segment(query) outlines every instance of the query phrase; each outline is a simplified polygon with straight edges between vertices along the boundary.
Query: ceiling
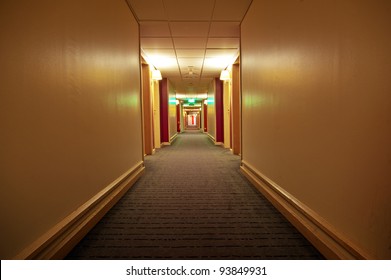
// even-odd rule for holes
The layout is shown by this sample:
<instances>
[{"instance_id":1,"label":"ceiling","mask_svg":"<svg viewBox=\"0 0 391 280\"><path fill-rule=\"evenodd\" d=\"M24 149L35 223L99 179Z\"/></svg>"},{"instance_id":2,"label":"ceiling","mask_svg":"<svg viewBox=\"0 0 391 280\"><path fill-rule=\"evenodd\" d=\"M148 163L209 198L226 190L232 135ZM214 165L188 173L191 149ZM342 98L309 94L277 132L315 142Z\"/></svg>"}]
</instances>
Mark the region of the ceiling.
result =
<instances>
[{"instance_id":1,"label":"ceiling","mask_svg":"<svg viewBox=\"0 0 391 280\"><path fill-rule=\"evenodd\" d=\"M215 77L219 77L221 70L234 62L239 55L240 37L240 25L250 5L253 0L194 0L190 1L184 0L126 0L140 25L140 33L141 53L145 60L161 71L162 75L170 80L177 93L188 94L206 93L211 80Z\"/></svg>"}]
</instances>

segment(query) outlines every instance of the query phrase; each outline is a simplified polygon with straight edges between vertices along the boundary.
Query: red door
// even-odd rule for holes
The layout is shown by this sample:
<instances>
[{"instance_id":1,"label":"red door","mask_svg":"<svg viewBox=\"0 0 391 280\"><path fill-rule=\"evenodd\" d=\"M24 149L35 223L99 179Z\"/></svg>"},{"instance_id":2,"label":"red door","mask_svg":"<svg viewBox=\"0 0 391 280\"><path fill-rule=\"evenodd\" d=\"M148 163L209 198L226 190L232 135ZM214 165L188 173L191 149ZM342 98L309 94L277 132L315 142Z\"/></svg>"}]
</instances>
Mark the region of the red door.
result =
<instances>
[{"instance_id":1,"label":"red door","mask_svg":"<svg viewBox=\"0 0 391 280\"><path fill-rule=\"evenodd\" d=\"M178 103L176 106L177 125L177 132L180 132L181 131L180 124L180 106Z\"/></svg>"},{"instance_id":2,"label":"red door","mask_svg":"<svg viewBox=\"0 0 391 280\"><path fill-rule=\"evenodd\" d=\"M203 108L204 106L204 132L207 132L207 121L208 117L207 110L207 104L204 104Z\"/></svg>"}]
</instances>

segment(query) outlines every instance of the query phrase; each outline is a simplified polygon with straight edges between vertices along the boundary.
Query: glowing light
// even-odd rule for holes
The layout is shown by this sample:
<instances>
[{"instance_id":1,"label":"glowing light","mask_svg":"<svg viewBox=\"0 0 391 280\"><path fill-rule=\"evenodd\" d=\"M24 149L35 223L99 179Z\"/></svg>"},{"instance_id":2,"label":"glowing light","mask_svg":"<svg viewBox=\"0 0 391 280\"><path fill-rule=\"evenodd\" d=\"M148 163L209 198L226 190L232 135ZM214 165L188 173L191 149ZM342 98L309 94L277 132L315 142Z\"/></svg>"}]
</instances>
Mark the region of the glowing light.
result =
<instances>
[{"instance_id":1,"label":"glowing light","mask_svg":"<svg viewBox=\"0 0 391 280\"><path fill-rule=\"evenodd\" d=\"M155 80L162 80L162 76L160 71L156 69L152 70L152 79Z\"/></svg>"},{"instance_id":2,"label":"glowing light","mask_svg":"<svg viewBox=\"0 0 391 280\"><path fill-rule=\"evenodd\" d=\"M223 81L228 80L230 79L230 74L228 70L223 70L221 71L220 80L225 80Z\"/></svg>"},{"instance_id":3,"label":"glowing light","mask_svg":"<svg viewBox=\"0 0 391 280\"><path fill-rule=\"evenodd\" d=\"M163 69L168 68L175 66L177 66L177 61L175 57L169 57L165 56L153 55L154 56L149 56L148 59L152 65L153 65L157 68Z\"/></svg>"},{"instance_id":4,"label":"glowing light","mask_svg":"<svg viewBox=\"0 0 391 280\"><path fill-rule=\"evenodd\" d=\"M208 104L214 104L214 98L212 97L210 98L209 98L206 100Z\"/></svg>"},{"instance_id":5,"label":"glowing light","mask_svg":"<svg viewBox=\"0 0 391 280\"><path fill-rule=\"evenodd\" d=\"M135 94L131 94L126 93L122 94L119 94L116 98L115 103L116 101L117 106L122 107L134 107L138 106L139 102L139 99L137 95Z\"/></svg>"},{"instance_id":6,"label":"glowing light","mask_svg":"<svg viewBox=\"0 0 391 280\"><path fill-rule=\"evenodd\" d=\"M204 68L205 67L212 69L224 69L231 64L232 64L233 57L231 56L217 56L219 57L215 57L205 58L204 64Z\"/></svg>"}]
</instances>

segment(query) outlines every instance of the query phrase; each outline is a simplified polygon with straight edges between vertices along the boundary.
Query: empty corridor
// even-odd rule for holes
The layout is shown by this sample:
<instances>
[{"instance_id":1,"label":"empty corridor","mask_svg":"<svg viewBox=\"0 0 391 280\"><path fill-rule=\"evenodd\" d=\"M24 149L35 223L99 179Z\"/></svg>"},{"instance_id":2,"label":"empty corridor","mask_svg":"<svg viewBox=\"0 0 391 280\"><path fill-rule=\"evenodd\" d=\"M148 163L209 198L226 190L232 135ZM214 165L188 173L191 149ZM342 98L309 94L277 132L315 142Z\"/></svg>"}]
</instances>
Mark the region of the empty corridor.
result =
<instances>
[{"instance_id":1,"label":"empty corridor","mask_svg":"<svg viewBox=\"0 0 391 280\"><path fill-rule=\"evenodd\" d=\"M66 258L70 259L322 259L323 257L239 172L240 158L231 154L229 150L214 145L205 134L194 132L186 132L179 135L172 145L160 149L153 155L145 158L146 172L139 180L74 249Z\"/></svg>"}]
</instances>

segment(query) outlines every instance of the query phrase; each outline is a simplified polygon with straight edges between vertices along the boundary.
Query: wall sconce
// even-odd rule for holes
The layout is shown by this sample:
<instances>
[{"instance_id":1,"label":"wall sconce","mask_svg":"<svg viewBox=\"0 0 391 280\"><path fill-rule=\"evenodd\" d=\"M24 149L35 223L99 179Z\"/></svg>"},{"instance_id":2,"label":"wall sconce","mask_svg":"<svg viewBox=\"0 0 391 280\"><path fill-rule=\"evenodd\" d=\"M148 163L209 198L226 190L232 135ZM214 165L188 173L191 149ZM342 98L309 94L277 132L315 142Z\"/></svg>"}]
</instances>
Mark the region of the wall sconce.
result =
<instances>
[{"instance_id":1,"label":"wall sconce","mask_svg":"<svg viewBox=\"0 0 391 280\"><path fill-rule=\"evenodd\" d=\"M162 76L160 70L155 69L153 70L152 71L152 79L155 80L162 80Z\"/></svg>"},{"instance_id":2,"label":"wall sconce","mask_svg":"<svg viewBox=\"0 0 391 280\"><path fill-rule=\"evenodd\" d=\"M220 80L224 80L223 81L231 79L230 78L230 74L228 70L226 69L225 69L221 71Z\"/></svg>"}]
</instances>

